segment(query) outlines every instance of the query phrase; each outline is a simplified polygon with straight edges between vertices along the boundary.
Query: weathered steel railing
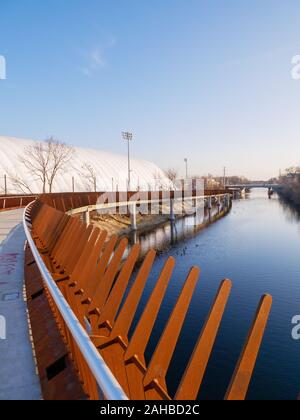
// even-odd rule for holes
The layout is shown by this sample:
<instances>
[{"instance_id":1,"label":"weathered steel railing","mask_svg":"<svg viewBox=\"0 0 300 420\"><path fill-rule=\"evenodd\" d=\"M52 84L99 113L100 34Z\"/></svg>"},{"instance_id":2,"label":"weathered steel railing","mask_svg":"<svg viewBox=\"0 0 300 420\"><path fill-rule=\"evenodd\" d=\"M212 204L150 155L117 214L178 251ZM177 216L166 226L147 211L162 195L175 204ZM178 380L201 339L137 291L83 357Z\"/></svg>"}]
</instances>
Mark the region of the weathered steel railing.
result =
<instances>
[{"instance_id":1,"label":"weathered steel railing","mask_svg":"<svg viewBox=\"0 0 300 420\"><path fill-rule=\"evenodd\" d=\"M40 194L5 195L0 196L0 211L15 208L22 208L27 206L27 205L38 197L46 204L50 205L58 210L66 212L73 209L96 204L100 196L106 194L114 194L116 202L124 201L124 195L126 196L126 200L128 200L137 193L135 192L119 192L115 193L93 192L80 192L78 193L62 193ZM221 194L223 191L212 190L208 190L204 192L206 196ZM151 196L152 192L145 192L144 194ZM165 194L161 191L156 193L162 195Z\"/></svg>"},{"instance_id":2,"label":"weathered steel railing","mask_svg":"<svg viewBox=\"0 0 300 420\"><path fill-rule=\"evenodd\" d=\"M34 195L19 195L15 196L0 196L0 211L3 210L8 210L16 208L21 208L25 207L34 200L35 200L36 196Z\"/></svg>"},{"instance_id":3,"label":"weathered steel railing","mask_svg":"<svg viewBox=\"0 0 300 420\"><path fill-rule=\"evenodd\" d=\"M135 244L124 262L123 258L128 244L128 239L119 240L114 234L108 241L106 232L54 209L39 200L26 209L24 220L25 232L35 260L43 277L45 286L49 291L53 301L52 307L86 393L90 399L99 399L104 392L106 398L117 399L125 398L136 399L196 399L206 370L232 286L230 280L224 280L221 285L187 367L175 395L170 396L165 378L199 277L199 268L193 267L189 274L149 363L146 363L144 354L174 269L175 261L171 256L166 262L134 331L129 340L128 334L134 320L140 300L155 259L156 251L150 250L140 267L137 265L141 245ZM263 337L272 304L272 296L264 295L260 303L255 318L226 394L226 399L245 399Z\"/></svg>"},{"instance_id":4,"label":"weathered steel railing","mask_svg":"<svg viewBox=\"0 0 300 420\"><path fill-rule=\"evenodd\" d=\"M58 210L65 212L70 211L70 210L87 206L96 205L101 196L105 195L109 198L111 196L110 202L123 202L129 201L137 194L137 190L132 192L88 192L66 193L61 193L43 194L39 196L42 202L51 206ZM141 191L138 193L146 198L144 199L152 200L154 196L158 195L161 200L166 192L167 191ZM228 190L205 190L203 195L208 196L218 195L231 192ZM169 191L171 199L177 194L173 191ZM192 194L193 196L197 195L195 190Z\"/></svg>"},{"instance_id":5,"label":"weathered steel railing","mask_svg":"<svg viewBox=\"0 0 300 420\"><path fill-rule=\"evenodd\" d=\"M72 309L64 297L45 264L31 235L32 233L30 222L30 211L33 203L27 207L23 217L23 224L27 240L34 258L45 284L45 286L49 292L59 312L62 322L69 332L69 340L73 345L76 343L81 354L91 371L98 384L101 391L107 399L116 400L126 400L127 398L123 391L98 351L92 343L90 338L84 328L81 326Z\"/></svg>"}]
</instances>

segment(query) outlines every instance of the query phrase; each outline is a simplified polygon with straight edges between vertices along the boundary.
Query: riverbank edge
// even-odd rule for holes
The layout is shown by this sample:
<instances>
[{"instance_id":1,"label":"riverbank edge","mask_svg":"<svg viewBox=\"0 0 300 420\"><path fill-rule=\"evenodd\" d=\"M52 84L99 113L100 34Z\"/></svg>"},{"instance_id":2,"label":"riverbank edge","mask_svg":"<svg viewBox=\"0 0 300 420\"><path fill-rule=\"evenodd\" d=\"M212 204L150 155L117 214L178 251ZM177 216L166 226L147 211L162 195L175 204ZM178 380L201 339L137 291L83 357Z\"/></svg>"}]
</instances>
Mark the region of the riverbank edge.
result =
<instances>
[{"instance_id":1,"label":"riverbank edge","mask_svg":"<svg viewBox=\"0 0 300 420\"><path fill-rule=\"evenodd\" d=\"M139 235L145 235L149 234L153 232L157 229L166 226L171 223L174 223L187 217L190 215L181 215L176 217L176 222L171 222L168 216L165 220L160 219L152 221L151 225L147 224L143 226L143 224L137 227L136 233ZM229 214L232 208L232 199L230 201L229 207L225 208L218 213L211 216L208 220L204 220L202 223L197 226L197 233L215 223ZM129 237L133 233L129 228L125 230L121 230L118 234L119 238ZM100 224L94 221L93 224L101 228Z\"/></svg>"},{"instance_id":2,"label":"riverbank edge","mask_svg":"<svg viewBox=\"0 0 300 420\"><path fill-rule=\"evenodd\" d=\"M290 182L292 183L287 183L279 187L276 191L279 197L286 203L290 205L297 210L300 210L300 183L296 182Z\"/></svg>"}]
</instances>

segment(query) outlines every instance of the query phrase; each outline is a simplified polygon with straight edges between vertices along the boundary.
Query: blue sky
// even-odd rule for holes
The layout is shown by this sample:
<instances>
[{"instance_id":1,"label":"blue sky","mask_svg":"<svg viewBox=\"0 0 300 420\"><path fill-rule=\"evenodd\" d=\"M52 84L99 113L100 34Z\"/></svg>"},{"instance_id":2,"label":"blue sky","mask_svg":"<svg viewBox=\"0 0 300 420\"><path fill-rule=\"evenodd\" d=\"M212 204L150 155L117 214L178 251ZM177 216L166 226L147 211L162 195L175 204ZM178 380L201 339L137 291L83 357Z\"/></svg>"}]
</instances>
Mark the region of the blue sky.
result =
<instances>
[{"instance_id":1,"label":"blue sky","mask_svg":"<svg viewBox=\"0 0 300 420\"><path fill-rule=\"evenodd\" d=\"M0 80L0 135L39 139L52 135L71 144L126 153L126 145L121 139L121 131L125 129L134 131L133 156L153 160L163 168L175 167L184 174L184 156L189 159L190 173L201 175L208 173L221 174L225 164L229 174L241 174L253 178L267 178L278 174L279 169L300 163L300 82L291 78L292 56L300 54L300 0L126 0L0 0L0 54L5 57L7 65L7 80Z\"/></svg>"}]
</instances>

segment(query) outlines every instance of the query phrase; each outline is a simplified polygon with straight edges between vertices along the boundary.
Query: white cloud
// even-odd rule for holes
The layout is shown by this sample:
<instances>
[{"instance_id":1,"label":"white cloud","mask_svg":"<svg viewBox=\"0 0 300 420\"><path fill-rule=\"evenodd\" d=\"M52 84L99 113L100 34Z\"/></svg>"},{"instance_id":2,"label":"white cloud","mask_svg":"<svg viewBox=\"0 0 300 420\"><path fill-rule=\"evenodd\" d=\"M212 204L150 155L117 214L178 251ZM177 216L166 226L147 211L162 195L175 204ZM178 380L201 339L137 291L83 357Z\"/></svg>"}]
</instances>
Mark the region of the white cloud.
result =
<instances>
[{"instance_id":1,"label":"white cloud","mask_svg":"<svg viewBox=\"0 0 300 420\"><path fill-rule=\"evenodd\" d=\"M103 53L98 49L96 49L92 51L90 55L90 67L96 69L104 67L106 64L106 62L103 56Z\"/></svg>"},{"instance_id":2,"label":"white cloud","mask_svg":"<svg viewBox=\"0 0 300 420\"><path fill-rule=\"evenodd\" d=\"M6 78L6 61L4 56L0 55L0 80L5 80Z\"/></svg>"},{"instance_id":3,"label":"white cloud","mask_svg":"<svg viewBox=\"0 0 300 420\"><path fill-rule=\"evenodd\" d=\"M115 38L110 38L104 47L96 47L89 51L84 53L85 63L80 69L83 74L88 77L92 77L95 74L102 69L106 67L107 63L105 56L106 51L114 47L116 43Z\"/></svg>"}]
</instances>

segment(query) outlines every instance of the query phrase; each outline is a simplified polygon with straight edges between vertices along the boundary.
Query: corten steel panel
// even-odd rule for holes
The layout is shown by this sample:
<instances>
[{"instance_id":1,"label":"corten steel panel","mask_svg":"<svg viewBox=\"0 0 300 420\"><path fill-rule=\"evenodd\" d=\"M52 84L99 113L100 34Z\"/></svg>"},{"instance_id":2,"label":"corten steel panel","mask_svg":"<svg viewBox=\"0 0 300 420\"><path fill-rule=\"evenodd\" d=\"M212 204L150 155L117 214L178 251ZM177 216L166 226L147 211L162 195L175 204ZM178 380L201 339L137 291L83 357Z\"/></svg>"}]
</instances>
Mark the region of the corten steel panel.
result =
<instances>
[{"instance_id":1,"label":"corten steel panel","mask_svg":"<svg viewBox=\"0 0 300 420\"><path fill-rule=\"evenodd\" d=\"M133 280L133 274L137 265L140 249L139 245L134 245L124 261L124 255L128 245L127 239L118 240L114 235L106 242L107 233L95 227L86 225L78 219L67 216L38 200L31 210L33 236L55 281L72 308L82 326L87 329L92 341L123 388L130 399L196 399L200 388L221 323L231 289L231 280L224 280L221 285L190 359L175 396L169 394L166 378L169 368L199 276L199 268L193 267L190 272L149 363L146 363L144 354L174 270L175 260L171 257L166 261L130 339L128 335L155 259L155 251L150 250L138 270ZM267 322L272 302L270 296L264 296L259 306L255 319L226 395L226 399L245 399ZM93 376L64 323L62 317L45 290L53 314L71 354L84 388L90 399L96 399L100 397ZM39 293L38 277L33 275L31 290ZM28 272L31 277L35 268L27 255ZM83 202L76 193L72 197L75 203ZM47 321L42 316L38 324L47 326Z\"/></svg>"}]
</instances>

